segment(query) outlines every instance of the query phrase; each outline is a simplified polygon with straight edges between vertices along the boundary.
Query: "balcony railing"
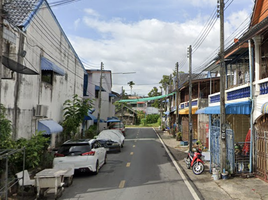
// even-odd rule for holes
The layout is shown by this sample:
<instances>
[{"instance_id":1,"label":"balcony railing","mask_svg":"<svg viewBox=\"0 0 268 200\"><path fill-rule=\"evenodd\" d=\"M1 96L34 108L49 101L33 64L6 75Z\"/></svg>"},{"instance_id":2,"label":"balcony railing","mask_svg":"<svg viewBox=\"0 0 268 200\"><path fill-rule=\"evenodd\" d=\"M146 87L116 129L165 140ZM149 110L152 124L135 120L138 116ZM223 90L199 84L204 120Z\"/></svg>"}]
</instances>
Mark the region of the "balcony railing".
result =
<instances>
[{"instance_id":1,"label":"balcony railing","mask_svg":"<svg viewBox=\"0 0 268 200\"><path fill-rule=\"evenodd\" d=\"M268 82L266 82L258 84L260 85L260 95L268 94Z\"/></svg>"},{"instance_id":2,"label":"balcony railing","mask_svg":"<svg viewBox=\"0 0 268 200\"><path fill-rule=\"evenodd\" d=\"M236 90L228 92L227 93L227 99L228 101L238 99L249 97L250 97L250 87L246 87L244 88L243 88Z\"/></svg>"},{"instance_id":3,"label":"balcony railing","mask_svg":"<svg viewBox=\"0 0 268 200\"><path fill-rule=\"evenodd\" d=\"M230 101L237 100L245 98L249 98L250 96L250 87L247 83L246 85L238 87L239 88L233 88L226 91L225 96L225 101ZM220 93L215 93L217 94L213 94L209 95L209 104L216 104L220 103ZM268 88L267 89L267 94L268 92ZM268 87L268 85L266 86Z\"/></svg>"},{"instance_id":4,"label":"balcony railing","mask_svg":"<svg viewBox=\"0 0 268 200\"><path fill-rule=\"evenodd\" d=\"M210 98L210 103L215 103L220 102L220 94L212 96Z\"/></svg>"},{"instance_id":5,"label":"balcony railing","mask_svg":"<svg viewBox=\"0 0 268 200\"><path fill-rule=\"evenodd\" d=\"M182 109L190 107L189 106L189 101L185 102L184 102L180 104L179 108ZM192 106L198 106L198 99L194 99L193 101L192 99Z\"/></svg>"}]
</instances>

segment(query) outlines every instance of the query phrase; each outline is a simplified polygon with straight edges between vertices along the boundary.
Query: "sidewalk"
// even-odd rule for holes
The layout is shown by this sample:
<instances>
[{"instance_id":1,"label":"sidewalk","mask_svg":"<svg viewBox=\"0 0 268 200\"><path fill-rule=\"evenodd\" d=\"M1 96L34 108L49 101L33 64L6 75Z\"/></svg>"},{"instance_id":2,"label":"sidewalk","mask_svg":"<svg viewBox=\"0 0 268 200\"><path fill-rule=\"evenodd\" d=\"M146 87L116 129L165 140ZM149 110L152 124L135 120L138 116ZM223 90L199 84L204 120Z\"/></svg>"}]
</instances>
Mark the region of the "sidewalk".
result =
<instances>
[{"instance_id":1,"label":"sidewalk","mask_svg":"<svg viewBox=\"0 0 268 200\"><path fill-rule=\"evenodd\" d=\"M209 171L209 163L206 163L206 168L204 172L200 175L194 175L191 169L187 169L185 164L184 159L187 155L188 147L180 146L180 143L173 138L169 133L161 131L162 130L154 129L159 135L174 157L180 167L184 173L190 180L190 182L195 189L197 189L200 199L211 200L229 200L233 199L238 200L268 200L268 184L260 179L253 177L254 178L231 177L229 179L223 180L224 179L214 180L212 177L212 175Z\"/></svg>"}]
</instances>

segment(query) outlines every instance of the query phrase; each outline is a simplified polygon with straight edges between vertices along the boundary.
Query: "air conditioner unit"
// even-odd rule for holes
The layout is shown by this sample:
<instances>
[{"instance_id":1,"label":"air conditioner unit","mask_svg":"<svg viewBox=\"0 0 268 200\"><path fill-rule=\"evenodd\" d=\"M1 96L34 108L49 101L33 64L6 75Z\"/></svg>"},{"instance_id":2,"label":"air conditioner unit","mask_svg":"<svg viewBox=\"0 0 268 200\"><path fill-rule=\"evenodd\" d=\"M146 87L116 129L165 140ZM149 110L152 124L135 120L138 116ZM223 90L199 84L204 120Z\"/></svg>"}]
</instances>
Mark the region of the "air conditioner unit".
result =
<instances>
[{"instance_id":1,"label":"air conditioner unit","mask_svg":"<svg viewBox=\"0 0 268 200\"><path fill-rule=\"evenodd\" d=\"M36 108L35 115L36 116L43 117L47 116L48 108L48 106L38 104Z\"/></svg>"}]
</instances>

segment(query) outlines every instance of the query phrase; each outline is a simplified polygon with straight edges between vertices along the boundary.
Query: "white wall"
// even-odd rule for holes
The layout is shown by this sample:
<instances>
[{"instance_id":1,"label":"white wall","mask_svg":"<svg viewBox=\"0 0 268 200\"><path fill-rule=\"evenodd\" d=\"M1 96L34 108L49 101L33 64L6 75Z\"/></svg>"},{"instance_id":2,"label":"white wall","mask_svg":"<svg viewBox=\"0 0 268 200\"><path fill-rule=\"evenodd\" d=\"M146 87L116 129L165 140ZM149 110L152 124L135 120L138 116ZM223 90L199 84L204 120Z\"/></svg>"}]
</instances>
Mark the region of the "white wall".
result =
<instances>
[{"instance_id":1,"label":"white wall","mask_svg":"<svg viewBox=\"0 0 268 200\"><path fill-rule=\"evenodd\" d=\"M25 75L14 73L14 78L10 80L2 80L2 96L1 101L8 109L8 116L11 120L13 125L16 138L24 137L28 138L37 130L38 118L33 115L37 104L40 104L48 106L48 118L59 122L63 120L63 104L65 100L70 99L76 94L81 97L83 96L83 87L84 71L81 64L77 59L71 47L54 18L49 9L40 9L35 15L26 30L26 39L24 43L24 49L27 53L23 61L24 65L39 73L39 75ZM41 56L43 56L50 60L65 71L65 76L54 76L53 85L48 84L41 81ZM18 50L19 39L17 33L16 46L16 53Z\"/></svg>"}]
</instances>

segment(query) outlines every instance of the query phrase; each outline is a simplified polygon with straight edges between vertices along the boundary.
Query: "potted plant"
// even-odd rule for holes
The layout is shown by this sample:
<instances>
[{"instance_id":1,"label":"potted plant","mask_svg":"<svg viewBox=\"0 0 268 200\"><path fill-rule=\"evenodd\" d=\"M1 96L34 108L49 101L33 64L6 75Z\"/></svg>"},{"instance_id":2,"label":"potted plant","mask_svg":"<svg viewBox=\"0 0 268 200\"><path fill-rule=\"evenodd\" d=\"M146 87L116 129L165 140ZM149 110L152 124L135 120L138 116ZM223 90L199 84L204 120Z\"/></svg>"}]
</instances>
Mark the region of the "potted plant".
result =
<instances>
[{"instance_id":1,"label":"potted plant","mask_svg":"<svg viewBox=\"0 0 268 200\"><path fill-rule=\"evenodd\" d=\"M178 141L182 141L182 133L181 132L177 132L176 135L176 140Z\"/></svg>"}]
</instances>

